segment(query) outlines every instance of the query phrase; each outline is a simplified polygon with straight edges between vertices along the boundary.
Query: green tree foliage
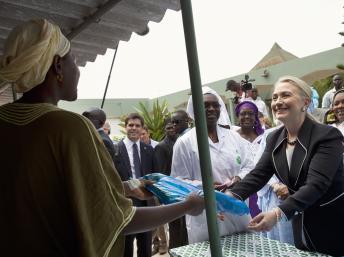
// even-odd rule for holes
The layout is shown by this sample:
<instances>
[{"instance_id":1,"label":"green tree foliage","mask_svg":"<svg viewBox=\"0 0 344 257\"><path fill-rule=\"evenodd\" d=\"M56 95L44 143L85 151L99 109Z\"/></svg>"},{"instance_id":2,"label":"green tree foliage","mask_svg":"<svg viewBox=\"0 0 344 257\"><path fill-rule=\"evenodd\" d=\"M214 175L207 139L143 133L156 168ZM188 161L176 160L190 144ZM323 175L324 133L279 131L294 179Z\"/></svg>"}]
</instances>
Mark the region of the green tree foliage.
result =
<instances>
[{"instance_id":1,"label":"green tree foliage","mask_svg":"<svg viewBox=\"0 0 344 257\"><path fill-rule=\"evenodd\" d=\"M141 102L139 104L139 108L136 109L140 115L142 115L143 118L145 122L146 127L147 126L150 133L150 136L153 140L160 141L163 139L164 135L164 121L166 118L171 116L171 114L168 110L168 105L166 101L162 101L161 105L157 99L154 103L153 101L153 107L151 113L146 106L146 105Z\"/></svg>"},{"instance_id":2,"label":"green tree foliage","mask_svg":"<svg viewBox=\"0 0 344 257\"><path fill-rule=\"evenodd\" d=\"M344 64L338 64L336 67L339 69L344 70Z\"/></svg>"},{"instance_id":3,"label":"green tree foliage","mask_svg":"<svg viewBox=\"0 0 344 257\"><path fill-rule=\"evenodd\" d=\"M125 124L125 120L127 116L128 115L122 115L120 118L120 123L118 125L121 127L120 132L125 135L126 135Z\"/></svg>"},{"instance_id":4,"label":"green tree foliage","mask_svg":"<svg viewBox=\"0 0 344 257\"><path fill-rule=\"evenodd\" d=\"M314 87L318 93L319 95L319 105L321 105L322 101L322 99L324 95L332 86L332 76L325 78L314 82Z\"/></svg>"},{"instance_id":5,"label":"green tree foliage","mask_svg":"<svg viewBox=\"0 0 344 257\"><path fill-rule=\"evenodd\" d=\"M117 125L121 127L120 132L123 134L115 135L113 136L112 140L116 142L118 142L124 138L126 134L125 125L125 118L127 117L126 115L122 115L120 118L120 123Z\"/></svg>"},{"instance_id":6,"label":"green tree foliage","mask_svg":"<svg viewBox=\"0 0 344 257\"><path fill-rule=\"evenodd\" d=\"M319 102L321 105L322 99L323 97L326 92L333 87L332 82L332 77L334 76L330 76L328 77L314 82L314 86L317 91L319 95ZM344 76L344 73L339 73L343 76ZM337 68L342 69L338 67L341 65L337 65Z\"/></svg>"}]
</instances>

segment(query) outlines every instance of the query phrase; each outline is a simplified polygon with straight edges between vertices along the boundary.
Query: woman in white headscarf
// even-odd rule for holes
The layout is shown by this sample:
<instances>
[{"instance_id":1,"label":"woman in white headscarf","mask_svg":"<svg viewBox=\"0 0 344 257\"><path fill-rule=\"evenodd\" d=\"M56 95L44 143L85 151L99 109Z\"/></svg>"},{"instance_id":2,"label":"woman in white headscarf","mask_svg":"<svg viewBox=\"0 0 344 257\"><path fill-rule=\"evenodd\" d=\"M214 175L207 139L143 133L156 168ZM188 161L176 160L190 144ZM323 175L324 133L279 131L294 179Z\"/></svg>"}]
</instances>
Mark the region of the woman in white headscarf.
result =
<instances>
[{"instance_id":1,"label":"woman in white headscarf","mask_svg":"<svg viewBox=\"0 0 344 257\"><path fill-rule=\"evenodd\" d=\"M231 126L231 122L225 105L222 99L218 93L214 90L206 86L203 86L202 89L203 96L205 94L212 94L216 96L220 105L220 116L217 122L218 124L226 127ZM193 120L195 119L194 116L193 101L191 95L188 100L188 105L187 103L186 111L191 119Z\"/></svg>"},{"instance_id":2,"label":"woman in white headscarf","mask_svg":"<svg viewBox=\"0 0 344 257\"><path fill-rule=\"evenodd\" d=\"M253 166L253 164L247 150L247 145L238 134L227 127L222 127L229 125L228 115L225 109L224 103L217 93L209 88L203 91L208 133L209 147L212 165L212 172L214 181L218 188L225 184L229 185L233 184L242 179ZM201 175L197 141L195 127L187 133L180 137L174 145L171 176L177 177L193 181L195 183L201 183ZM205 211L203 214L197 217L186 216L186 220L189 240L189 243L193 243L203 241L208 239L208 232ZM249 215L243 216L236 216L229 214L225 214L224 221L219 221L219 230L221 235L227 235L246 230L250 217ZM191 96L187 109L190 118L194 118Z\"/></svg>"}]
</instances>

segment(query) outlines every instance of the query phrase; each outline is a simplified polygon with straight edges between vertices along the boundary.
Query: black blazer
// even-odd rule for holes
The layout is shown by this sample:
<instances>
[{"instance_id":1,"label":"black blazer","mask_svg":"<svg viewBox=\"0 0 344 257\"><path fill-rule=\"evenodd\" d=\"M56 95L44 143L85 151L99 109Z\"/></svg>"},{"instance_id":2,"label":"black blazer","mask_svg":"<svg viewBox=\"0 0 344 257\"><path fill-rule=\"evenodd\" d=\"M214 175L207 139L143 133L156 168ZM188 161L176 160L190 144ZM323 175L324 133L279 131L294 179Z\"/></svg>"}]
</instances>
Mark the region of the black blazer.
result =
<instances>
[{"instance_id":1,"label":"black blazer","mask_svg":"<svg viewBox=\"0 0 344 257\"><path fill-rule=\"evenodd\" d=\"M116 151L115 158L115 165L118 172L122 180L122 181L126 181L130 179L132 176L131 167L127 149L122 139L118 144L118 151ZM142 142L140 142L140 154L141 160L142 176L151 173L153 170L153 147Z\"/></svg>"},{"instance_id":2,"label":"black blazer","mask_svg":"<svg viewBox=\"0 0 344 257\"><path fill-rule=\"evenodd\" d=\"M339 130L333 127L315 122L307 117L300 129L294 150L290 170L287 162L286 153L286 129L282 127L272 132L267 139L267 146L260 160L252 171L239 183L237 183L230 191L243 200L264 186L274 173L288 188L290 195L279 207L288 218L292 220L295 244L298 248L326 253L333 255L344 255L344 244L342 238L342 234L344 230L344 223L342 219L344 215L344 183L343 160L343 137Z\"/></svg>"},{"instance_id":3,"label":"black blazer","mask_svg":"<svg viewBox=\"0 0 344 257\"><path fill-rule=\"evenodd\" d=\"M166 175L170 175L171 171L172 160L173 152L173 148L175 141L172 140L167 137L165 137L159 144L155 146L154 151L154 157L153 161L154 167L154 171L162 173Z\"/></svg>"},{"instance_id":4,"label":"black blazer","mask_svg":"<svg viewBox=\"0 0 344 257\"><path fill-rule=\"evenodd\" d=\"M127 149L122 139L117 145L114 145L115 149L115 166L120 176L122 181L128 181L132 176L132 174L130 162ZM142 142L140 142L140 150L141 164L142 176L153 172L153 147ZM147 201L141 201L136 199L132 199L135 206L148 206Z\"/></svg>"},{"instance_id":5,"label":"black blazer","mask_svg":"<svg viewBox=\"0 0 344 257\"><path fill-rule=\"evenodd\" d=\"M115 162L115 150L113 142L110 138L103 130L99 130L98 132L101 137L103 142L109 153L113 161Z\"/></svg>"}]
</instances>

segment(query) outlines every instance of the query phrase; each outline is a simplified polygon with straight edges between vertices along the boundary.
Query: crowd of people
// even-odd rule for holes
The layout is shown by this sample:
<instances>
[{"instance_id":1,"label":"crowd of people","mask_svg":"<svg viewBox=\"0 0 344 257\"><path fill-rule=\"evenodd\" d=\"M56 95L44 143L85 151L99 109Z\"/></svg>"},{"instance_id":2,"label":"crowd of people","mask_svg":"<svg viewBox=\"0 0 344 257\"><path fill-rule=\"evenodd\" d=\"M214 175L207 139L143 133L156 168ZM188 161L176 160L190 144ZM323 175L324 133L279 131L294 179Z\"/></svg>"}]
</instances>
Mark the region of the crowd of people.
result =
<instances>
[{"instance_id":1,"label":"crowd of people","mask_svg":"<svg viewBox=\"0 0 344 257\"><path fill-rule=\"evenodd\" d=\"M18 26L9 34L0 63L0 90L11 85L16 92L23 93L22 97L14 102L0 106L0 141L3 150L0 159L2 174L0 199L4 207L0 213L0 222L3 234L0 248L2 256L133 256L136 241L137 257L149 257L156 253L165 254L168 249L207 240L208 234L203 197L192 193L185 201L163 206L144 186L150 183L141 177L154 171L172 176L198 186L202 185L196 131L190 124L195 117L191 95L186 110L176 110L164 122L164 139L159 142L153 140L142 116L136 113L128 114L125 120L126 138L114 143L109 136L111 128L107 122L106 114L101 108L92 107L84 111L82 116L56 107L60 100L76 101L79 73L69 42L57 26L43 19L36 19ZM267 237L291 244L300 249L338 256L344 255L344 247L340 235L344 228L341 218L344 214L344 176L343 167L344 93L342 76L336 73L333 77L333 87L323 98L323 106L333 114L333 119L317 120L311 113L314 108L312 88L298 77L284 76L278 79L273 88L271 114L255 87L250 96L240 99L235 109L236 117L230 119L221 96L209 87L202 87L214 188L247 203L251 214L240 216L225 213L218 221L220 236L252 231Z\"/></svg>"}]
</instances>

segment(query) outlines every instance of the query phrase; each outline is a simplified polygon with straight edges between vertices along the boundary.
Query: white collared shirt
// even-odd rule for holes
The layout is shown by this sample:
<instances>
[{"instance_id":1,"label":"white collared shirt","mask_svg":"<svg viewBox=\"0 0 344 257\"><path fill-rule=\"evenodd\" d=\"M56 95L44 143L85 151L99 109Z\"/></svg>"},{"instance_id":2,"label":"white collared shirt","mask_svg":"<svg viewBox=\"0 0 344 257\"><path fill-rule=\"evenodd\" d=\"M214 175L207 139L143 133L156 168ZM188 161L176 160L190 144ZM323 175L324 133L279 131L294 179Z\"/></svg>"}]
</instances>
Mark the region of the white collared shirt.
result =
<instances>
[{"instance_id":1,"label":"white collared shirt","mask_svg":"<svg viewBox=\"0 0 344 257\"><path fill-rule=\"evenodd\" d=\"M127 150L130 163L132 175L134 179L136 178L134 165L133 154L133 147L134 143L136 143L138 147L138 151L139 157L141 160L140 151L140 141L138 140L135 142L131 141L128 137L125 137L123 141L123 142L125 145Z\"/></svg>"},{"instance_id":2,"label":"white collared shirt","mask_svg":"<svg viewBox=\"0 0 344 257\"><path fill-rule=\"evenodd\" d=\"M243 138L235 131L217 126L218 143L215 143L208 137L210 155L214 182L223 183L227 183L231 177L236 176L242 178L250 171L254 168L251 155L247 148L247 144ZM173 148L173 157L171 171L171 176L175 177L179 177L184 179L202 181L198 150L198 146L195 127L191 129L177 140ZM186 226L188 231L189 243L193 243L208 240L208 231L205 212L196 217L186 215ZM247 230L249 219L249 215L237 216L226 213L224 222L219 223L219 231L221 236L245 231Z\"/></svg>"},{"instance_id":3,"label":"white collared shirt","mask_svg":"<svg viewBox=\"0 0 344 257\"><path fill-rule=\"evenodd\" d=\"M334 95L336 91L336 90L337 89L333 88L329 90L324 94L322 101L322 108L326 108L327 109L331 108Z\"/></svg>"}]
</instances>

